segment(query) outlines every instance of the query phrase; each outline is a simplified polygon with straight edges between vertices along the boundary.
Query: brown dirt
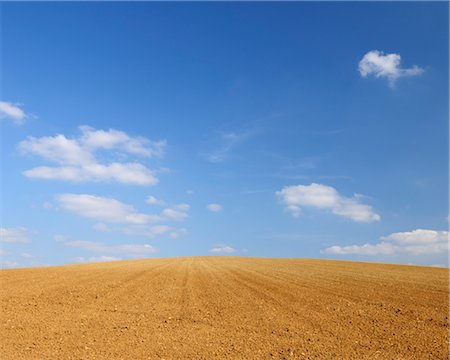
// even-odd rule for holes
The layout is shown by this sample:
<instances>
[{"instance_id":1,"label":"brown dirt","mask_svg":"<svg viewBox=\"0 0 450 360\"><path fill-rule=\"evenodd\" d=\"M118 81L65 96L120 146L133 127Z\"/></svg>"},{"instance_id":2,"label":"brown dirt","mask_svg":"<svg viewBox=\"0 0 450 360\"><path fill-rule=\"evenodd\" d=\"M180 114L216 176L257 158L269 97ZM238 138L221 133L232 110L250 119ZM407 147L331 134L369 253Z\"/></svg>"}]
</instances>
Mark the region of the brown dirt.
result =
<instances>
[{"instance_id":1,"label":"brown dirt","mask_svg":"<svg viewBox=\"0 0 450 360\"><path fill-rule=\"evenodd\" d=\"M277 259L222 257L198 257L190 258L152 259L28 269L0 270L1 329L0 334L0 359L281 359L447 359L449 329L448 316L449 294L449 269L438 268L304 259Z\"/></svg>"}]
</instances>

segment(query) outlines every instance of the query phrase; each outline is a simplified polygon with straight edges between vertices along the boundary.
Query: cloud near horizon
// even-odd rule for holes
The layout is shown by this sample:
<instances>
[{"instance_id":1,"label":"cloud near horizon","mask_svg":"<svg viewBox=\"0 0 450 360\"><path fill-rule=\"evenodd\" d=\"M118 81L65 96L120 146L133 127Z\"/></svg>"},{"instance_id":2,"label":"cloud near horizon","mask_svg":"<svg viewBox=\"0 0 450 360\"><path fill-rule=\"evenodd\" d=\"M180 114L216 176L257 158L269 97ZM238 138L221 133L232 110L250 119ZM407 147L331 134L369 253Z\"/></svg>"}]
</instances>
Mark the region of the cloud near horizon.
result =
<instances>
[{"instance_id":1,"label":"cloud near horizon","mask_svg":"<svg viewBox=\"0 0 450 360\"><path fill-rule=\"evenodd\" d=\"M121 256L132 257L142 257L151 254L155 253L159 250L149 244L106 244L98 242L90 241L78 240L74 240L68 237L63 235L58 234L54 236L55 241L62 243L64 246L69 247L76 248L87 251L105 254L108 254L102 256L107 256L117 254Z\"/></svg>"},{"instance_id":2,"label":"cloud near horizon","mask_svg":"<svg viewBox=\"0 0 450 360\"><path fill-rule=\"evenodd\" d=\"M229 254L237 252L238 251L234 248L229 246L223 245L224 246L220 245L221 246L217 246L210 249L209 252L217 254L223 253L221 254Z\"/></svg>"},{"instance_id":3,"label":"cloud near horizon","mask_svg":"<svg viewBox=\"0 0 450 360\"><path fill-rule=\"evenodd\" d=\"M8 228L1 227L0 230L0 242L7 243L29 243L32 241L29 237L29 231L28 229L24 227Z\"/></svg>"},{"instance_id":4,"label":"cloud near horizon","mask_svg":"<svg viewBox=\"0 0 450 360\"><path fill-rule=\"evenodd\" d=\"M100 255L102 256L94 257L75 257L74 260L75 262L80 263L100 262L116 261L121 260L123 259L119 257Z\"/></svg>"},{"instance_id":5,"label":"cloud near horizon","mask_svg":"<svg viewBox=\"0 0 450 360\"><path fill-rule=\"evenodd\" d=\"M415 65L411 68L401 68L400 64L401 62L401 56L395 53L387 54L377 50L372 50L365 54L359 63L359 72L362 77L365 78L371 75L375 76L377 78L387 78L390 87L393 87L398 79L402 77L407 77L416 76L421 74L425 71L423 69Z\"/></svg>"},{"instance_id":6,"label":"cloud near horizon","mask_svg":"<svg viewBox=\"0 0 450 360\"><path fill-rule=\"evenodd\" d=\"M163 156L166 145L166 140L152 141L142 137L132 137L124 132L113 129L106 130L97 130L88 126L80 126L80 136L73 138L68 138L62 134L52 136L36 138L31 136L19 143L18 148L22 154L30 154L38 156L47 161L56 164L56 166L38 166L23 172L26 177L50 180L59 180L75 182L114 182L137 185L155 185L158 181L155 172L139 162L123 162L118 160L132 156L138 156L148 158ZM112 159L108 162L102 164L96 156L96 151L103 151L102 155L107 155Z\"/></svg>"},{"instance_id":7,"label":"cloud near horizon","mask_svg":"<svg viewBox=\"0 0 450 360\"><path fill-rule=\"evenodd\" d=\"M298 185L286 186L281 190L276 192L276 194L285 206L285 211L296 217L300 216L301 208L306 207L328 210L336 215L348 218L356 222L369 222L380 221L380 215L374 212L371 206L361 203L361 195L355 195L351 198L343 196L333 187L315 183L308 185Z\"/></svg>"},{"instance_id":8,"label":"cloud near horizon","mask_svg":"<svg viewBox=\"0 0 450 360\"><path fill-rule=\"evenodd\" d=\"M408 254L413 256L444 253L449 251L449 231L440 231L419 229L408 232L397 232L380 238L381 242L374 244L367 243L362 245L338 246L331 246L321 251L321 253L339 255L381 255Z\"/></svg>"}]
</instances>

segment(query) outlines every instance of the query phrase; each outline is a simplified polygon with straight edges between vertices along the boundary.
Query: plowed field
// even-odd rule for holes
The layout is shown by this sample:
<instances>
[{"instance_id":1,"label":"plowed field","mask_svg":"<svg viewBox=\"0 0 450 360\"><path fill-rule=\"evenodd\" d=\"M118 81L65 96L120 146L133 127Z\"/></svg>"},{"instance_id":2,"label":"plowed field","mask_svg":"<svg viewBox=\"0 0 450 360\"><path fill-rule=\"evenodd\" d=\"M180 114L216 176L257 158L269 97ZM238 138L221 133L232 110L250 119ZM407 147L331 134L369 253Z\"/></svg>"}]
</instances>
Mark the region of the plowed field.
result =
<instances>
[{"instance_id":1,"label":"plowed field","mask_svg":"<svg viewBox=\"0 0 450 360\"><path fill-rule=\"evenodd\" d=\"M223 257L196 257L190 258L152 259L28 269L0 270L1 329L0 336L0 359L281 359L448 359L448 337L449 269L438 268L320 260Z\"/></svg>"}]
</instances>

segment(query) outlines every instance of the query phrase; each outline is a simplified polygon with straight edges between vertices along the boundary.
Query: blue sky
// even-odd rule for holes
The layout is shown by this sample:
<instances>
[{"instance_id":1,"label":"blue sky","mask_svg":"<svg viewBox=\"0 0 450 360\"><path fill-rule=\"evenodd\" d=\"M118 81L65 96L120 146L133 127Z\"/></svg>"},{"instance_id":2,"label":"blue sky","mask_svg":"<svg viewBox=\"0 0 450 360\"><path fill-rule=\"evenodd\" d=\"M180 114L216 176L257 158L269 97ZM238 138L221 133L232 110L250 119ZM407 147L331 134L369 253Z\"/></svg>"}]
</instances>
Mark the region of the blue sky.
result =
<instances>
[{"instance_id":1,"label":"blue sky","mask_svg":"<svg viewBox=\"0 0 450 360\"><path fill-rule=\"evenodd\" d=\"M202 255L329 258L429 265L448 265L448 3L291 3L49 3L2 3L1 138L2 167L1 251L2 267L51 265L100 260Z\"/></svg>"}]
</instances>

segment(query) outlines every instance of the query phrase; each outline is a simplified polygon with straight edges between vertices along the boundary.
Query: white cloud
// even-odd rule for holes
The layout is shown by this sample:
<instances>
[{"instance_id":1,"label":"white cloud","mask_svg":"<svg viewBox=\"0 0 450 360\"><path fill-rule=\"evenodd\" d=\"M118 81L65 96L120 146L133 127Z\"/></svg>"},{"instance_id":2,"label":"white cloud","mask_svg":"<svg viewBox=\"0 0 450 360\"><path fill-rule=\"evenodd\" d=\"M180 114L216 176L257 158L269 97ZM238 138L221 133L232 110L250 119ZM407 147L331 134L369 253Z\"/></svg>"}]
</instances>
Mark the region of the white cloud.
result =
<instances>
[{"instance_id":1,"label":"white cloud","mask_svg":"<svg viewBox=\"0 0 450 360\"><path fill-rule=\"evenodd\" d=\"M19 263L12 261L4 260L0 260L0 268L10 268L19 267Z\"/></svg>"},{"instance_id":2,"label":"white cloud","mask_svg":"<svg viewBox=\"0 0 450 360\"><path fill-rule=\"evenodd\" d=\"M122 232L127 235L136 236L144 236L150 238L172 231L173 229L172 227L165 225L156 225L152 226L138 225L134 225L132 226L128 226L122 229Z\"/></svg>"},{"instance_id":3,"label":"white cloud","mask_svg":"<svg viewBox=\"0 0 450 360\"><path fill-rule=\"evenodd\" d=\"M31 255L33 254L25 253L26 252L20 254L20 256L24 258L33 258L36 256Z\"/></svg>"},{"instance_id":4,"label":"white cloud","mask_svg":"<svg viewBox=\"0 0 450 360\"><path fill-rule=\"evenodd\" d=\"M103 256L93 257L76 257L74 260L79 263L94 262L104 262L113 261L122 260L121 258L112 256L108 256L102 255Z\"/></svg>"},{"instance_id":5,"label":"white cloud","mask_svg":"<svg viewBox=\"0 0 450 360\"><path fill-rule=\"evenodd\" d=\"M118 161L130 156L161 157L166 146L166 141L151 141L142 137L131 137L124 132L112 129L107 131L94 129L87 126L80 126L81 135L76 138L71 139L61 134L42 138L29 137L18 145L19 150L24 154L36 155L49 162L57 163L57 166L39 166L22 172L26 177L51 180L55 179L76 182L85 182L89 181L102 182L117 182L126 184L145 185L155 185L158 181L155 172L138 162L124 162ZM106 151L110 158L117 158L107 163L101 163L95 155L98 150ZM102 153L102 158L108 157Z\"/></svg>"},{"instance_id":6,"label":"white cloud","mask_svg":"<svg viewBox=\"0 0 450 360\"><path fill-rule=\"evenodd\" d=\"M166 201L158 199L153 196L148 196L146 199L146 203L152 205L159 206L164 208L161 213L161 219L180 221L186 219L188 216L188 212L190 209L190 205L183 203L173 205L169 205Z\"/></svg>"},{"instance_id":7,"label":"white cloud","mask_svg":"<svg viewBox=\"0 0 450 360\"><path fill-rule=\"evenodd\" d=\"M163 234L168 233L171 238L182 236L187 231L184 229L177 229L167 225L155 223L170 221L181 221L188 217L189 205L184 203L174 205L163 209L160 214L152 214L140 213L132 206L121 202L113 198L103 197L85 194L61 194L56 197L59 206L63 209L83 217L100 221L100 222L93 225L94 229L101 232L119 231L127 235L136 236L143 236L151 238ZM55 235L55 240L60 241L68 241L63 235ZM111 228L105 223L127 225L121 227Z\"/></svg>"},{"instance_id":8,"label":"white cloud","mask_svg":"<svg viewBox=\"0 0 450 360\"><path fill-rule=\"evenodd\" d=\"M219 212L223 210L222 206L220 204L212 203L207 205L207 209L212 212Z\"/></svg>"},{"instance_id":9,"label":"white cloud","mask_svg":"<svg viewBox=\"0 0 450 360\"><path fill-rule=\"evenodd\" d=\"M409 232L400 232L391 234L385 237L381 237L381 240L394 244L398 247L399 251L414 255L431 254L446 252L449 250L449 231L440 231L420 229L417 229Z\"/></svg>"},{"instance_id":10,"label":"white cloud","mask_svg":"<svg viewBox=\"0 0 450 360\"><path fill-rule=\"evenodd\" d=\"M29 231L25 227L9 228L2 228L4 227L0 228L0 241L6 243L27 243L31 242L31 241L28 235Z\"/></svg>"},{"instance_id":11,"label":"white cloud","mask_svg":"<svg viewBox=\"0 0 450 360\"><path fill-rule=\"evenodd\" d=\"M345 197L339 194L333 187L314 183L307 185L300 185L286 186L281 191L275 192L285 206L285 211L289 212L295 217L299 217L302 207L311 207L321 209L329 210L336 215L345 217L357 222L371 222L380 220L380 216L374 212L371 206L360 203L361 195L356 195L351 198Z\"/></svg>"},{"instance_id":12,"label":"white cloud","mask_svg":"<svg viewBox=\"0 0 450 360\"><path fill-rule=\"evenodd\" d=\"M344 247L338 246L332 246L324 250L323 253L329 254L344 255L348 254L357 255L377 255L381 254L388 255L393 254L397 249L391 244L382 242L384 243L373 244L375 245L370 244L358 245L342 246Z\"/></svg>"},{"instance_id":13,"label":"white cloud","mask_svg":"<svg viewBox=\"0 0 450 360\"><path fill-rule=\"evenodd\" d=\"M0 119L9 119L13 120L15 124L19 125L23 124L27 116L27 115L22 108L21 110L21 104L14 104L10 102L2 101L0 101Z\"/></svg>"},{"instance_id":14,"label":"white cloud","mask_svg":"<svg viewBox=\"0 0 450 360\"><path fill-rule=\"evenodd\" d=\"M0 250L0 256L4 256L9 254L9 252L5 250L1 249Z\"/></svg>"},{"instance_id":15,"label":"white cloud","mask_svg":"<svg viewBox=\"0 0 450 360\"><path fill-rule=\"evenodd\" d=\"M233 253L237 251L235 248L229 246L223 245L225 246L220 246L214 247L209 250L209 252L214 253L221 253L228 254Z\"/></svg>"},{"instance_id":16,"label":"white cloud","mask_svg":"<svg viewBox=\"0 0 450 360\"><path fill-rule=\"evenodd\" d=\"M144 156L147 157L161 157L164 153L165 148L167 144L165 140L156 141L152 141L143 137L131 137L124 132L113 129L109 129L108 131L101 130L97 130L89 126L79 126L82 133L80 141L81 144L85 147L92 150L99 149L105 149L109 150L114 149L119 149L126 153Z\"/></svg>"},{"instance_id":17,"label":"white cloud","mask_svg":"<svg viewBox=\"0 0 450 360\"><path fill-rule=\"evenodd\" d=\"M114 244L114 245L91 241L75 240L65 237L63 244L68 247L78 248L83 250L88 251L106 254L119 254L123 256L139 257L147 255L154 253L158 251L156 248L151 245L147 244Z\"/></svg>"},{"instance_id":18,"label":"white cloud","mask_svg":"<svg viewBox=\"0 0 450 360\"><path fill-rule=\"evenodd\" d=\"M394 254L425 255L445 253L449 251L449 235L448 231L439 231L431 230L418 229L408 232L400 232L391 234L380 238L380 242L375 244L371 244L343 246L334 246L326 248L322 252L327 254L348 255L346 254L361 255L389 255Z\"/></svg>"},{"instance_id":19,"label":"white cloud","mask_svg":"<svg viewBox=\"0 0 450 360\"><path fill-rule=\"evenodd\" d=\"M168 204L164 201L156 198L157 197L152 196L148 196L145 201L147 204L152 205L163 207L167 205Z\"/></svg>"},{"instance_id":20,"label":"white cloud","mask_svg":"<svg viewBox=\"0 0 450 360\"><path fill-rule=\"evenodd\" d=\"M155 185L158 181L153 172L140 163L113 163L105 165L94 163L80 167L74 166L63 166L57 167L39 166L23 172L24 175L31 178L37 178L47 180L62 180L74 182L86 182L90 181L103 182L109 182L116 181L120 183L139 185Z\"/></svg>"},{"instance_id":21,"label":"white cloud","mask_svg":"<svg viewBox=\"0 0 450 360\"><path fill-rule=\"evenodd\" d=\"M188 217L188 212L190 208L191 207L187 204L182 203L184 204L179 204L163 209L162 214L162 216L166 218L166 219L179 221L183 220Z\"/></svg>"},{"instance_id":22,"label":"white cloud","mask_svg":"<svg viewBox=\"0 0 450 360\"><path fill-rule=\"evenodd\" d=\"M160 220L158 215L145 214L137 212L133 206L125 204L115 199L85 194L61 194L56 198L61 208L77 214L83 217L94 219L111 223L140 224L146 224Z\"/></svg>"},{"instance_id":23,"label":"white cloud","mask_svg":"<svg viewBox=\"0 0 450 360\"><path fill-rule=\"evenodd\" d=\"M387 77L390 87L394 86L396 80L402 77L415 76L422 74L424 70L415 65L411 68L402 69L400 65L401 61L401 56L395 53L389 54L384 54L383 52L376 50L372 50L365 54L359 63L359 71L362 77L366 77L372 75L378 78Z\"/></svg>"}]
</instances>

